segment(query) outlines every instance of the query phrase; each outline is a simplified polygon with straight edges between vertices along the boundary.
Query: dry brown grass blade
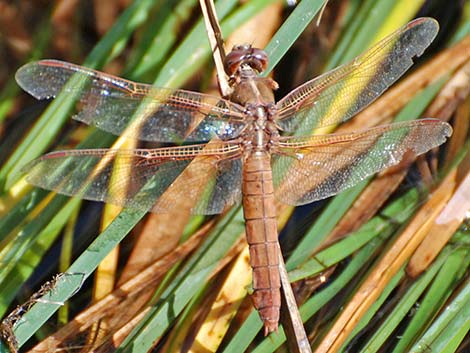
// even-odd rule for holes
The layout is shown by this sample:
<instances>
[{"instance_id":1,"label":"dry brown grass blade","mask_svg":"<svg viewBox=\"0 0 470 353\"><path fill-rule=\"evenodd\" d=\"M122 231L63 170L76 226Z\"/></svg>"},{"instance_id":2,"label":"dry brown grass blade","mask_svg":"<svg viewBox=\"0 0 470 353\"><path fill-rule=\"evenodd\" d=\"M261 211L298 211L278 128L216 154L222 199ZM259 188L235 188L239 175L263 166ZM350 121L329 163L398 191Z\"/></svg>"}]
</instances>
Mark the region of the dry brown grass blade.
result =
<instances>
[{"instance_id":1,"label":"dry brown grass blade","mask_svg":"<svg viewBox=\"0 0 470 353\"><path fill-rule=\"evenodd\" d=\"M449 167L451 162L452 162L468 139L468 135L470 131L470 94L461 105L457 108L453 125L454 132L449 142L447 150L447 155L445 167Z\"/></svg>"},{"instance_id":2,"label":"dry brown grass blade","mask_svg":"<svg viewBox=\"0 0 470 353\"><path fill-rule=\"evenodd\" d=\"M257 48L263 48L266 46L281 23L283 6L282 2L277 1L268 6L243 25L236 29L225 42L225 47L227 50L231 49L234 45L248 43Z\"/></svg>"},{"instance_id":3,"label":"dry brown grass blade","mask_svg":"<svg viewBox=\"0 0 470 353\"><path fill-rule=\"evenodd\" d=\"M171 202L174 206L175 211L167 214L151 214L140 235L134 247L127 264L122 274L123 279L120 282L132 277L149 263L171 251L178 243L191 216L191 209L195 204L199 195L204 192L206 185L201 181L200 185L193 184L193 188L194 192L191 197L180 197L179 190L183 184L187 183L187 180L191 180L191 174L195 173L194 166L200 157L196 157L185 169L159 199L157 202ZM211 147L210 142L206 146ZM211 173L208 169L206 173Z\"/></svg>"},{"instance_id":4,"label":"dry brown grass blade","mask_svg":"<svg viewBox=\"0 0 470 353\"><path fill-rule=\"evenodd\" d=\"M426 203L422 206L413 219L387 251L374 268L367 278L362 284L352 299L337 318L330 330L321 342L316 351L318 353L329 353L338 352L341 347L367 311L377 299L391 279L400 269L419 245L428 232L434 221L450 198L456 183L457 170L453 169L434 192Z\"/></svg>"},{"instance_id":5,"label":"dry brown grass blade","mask_svg":"<svg viewBox=\"0 0 470 353\"><path fill-rule=\"evenodd\" d=\"M138 273L151 262L166 255L178 246L183 229L187 222L187 214L181 214L177 215L171 214L149 214L141 228L129 258L123 271L118 281L118 285L128 280ZM173 220L175 226L171 226Z\"/></svg>"},{"instance_id":6,"label":"dry brown grass blade","mask_svg":"<svg viewBox=\"0 0 470 353\"><path fill-rule=\"evenodd\" d=\"M414 161L414 157L412 160L405 158L400 164L382 173L374 179L360 195L338 223L322 245L321 249L349 234L358 229L377 213L379 209L402 182L407 173L409 165Z\"/></svg>"},{"instance_id":7,"label":"dry brown grass blade","mask_svg":"<svg viewBox=\"0 0 470 353\"><path fill-rule=\"evenodd\" d=\"M470 61L467 62L456 71L454 72L452 76L442 89L439 94L428 108L423 114L423 116L449 120L451 116L462 103L470 94Z\"/></svg>"},{"instance_id":8,"label":"dry brown grass blade","mask_svg":"<svg viewBox=\"0 0 470 353\"><path fill-rule=\"evenodd\" d=\"M99 342L99 347L93 351L97 353L101 352L106 353L118 346L122 343L127 336L145 316L149 308L147 307L141 309L142 305L140 305L142 297L149 298L153 294L153 290L145 291L140 292L137 298L131 297L119 304L115 311L118 315L114 315L110 321L111 325L115 329L111 336L110 334L105 341ZM244 243L240 241L232 247L224 258L213 271L209 277L209 280L222 271L240 252L243 247ZM195 323L188 319L186 323L189 328L194 328ZM185 340L192 339L193 335L190 334L183 338L182 343L186 344ZM213 224L207 226L205 233L211 229ZM175 333L174 330L170 335Z\"/></svg>"},{"instance_id":9,"label":"dry brown grass blade","mask_svg":"<svg viewBox=\"0 0 470 353\"><path fill-rule=\"evenodd\" d=\"M462 163L458 167L458 174L457 179L460 184L449 202L436 222L430 230L428 235L423 241L411 259L407 267L407 272L410 276L415 277L422 273L434 259L459 227L470 207L470 177L469 173L470 167L470 155L467 153ZM451 138L448 159L446 160L451 161L456 156L457 152L463 148L466 142L469 127L470 105L470 61L456 72L443 89L441 93L428 110L430 116L447 119L457 110L454 129L454 134Z\"/></svg>"},{"instance_id":10,"label":"dry brown grass blade","mask_svg":"<svg viewBox=\"0 0 470 353\"><path fill-rule=\"evenodd\" d=\"M204 319L188 352L196 353L197 352L215 352L218 348L222 339L227 331L233 317L246 295L248 286L252 277L244 277L250 281L241 284L237 277L233 276L227 276L213 303L209 304L209 310L203 315ZM243 250L237 257L231 268L231 272L245 273L249 267L249 254L245 239L241 237Z\"/></svg>"},{"instance_id":11,"label":"dry brown grass blade","mask_svg":"<svg viewBox=\"0 0 470 353\"><path fill-rule=\"evenodd\" d=\"M127 322L136 314L129 309L129 303L135 301L135 297L140 295L140 292L150 287L164 275L177 262L196 248L203 240L208 230L213 225L209 223L204 226L192 237L169 254L151 265L108 295L82 312L66 325L34 347L30 352L43 351L52 347L59 347L68 340L72 339L88 329L93 323L107 316L112 316L119 312L122 302L126 308Z\"/></svg>"},{"instance_id":12,"label":"dry brown grass blade","mask_svg":"<svg viewBox=\"0 0 470 353\"><path fill-rule=\"evenodd\" d=\"M105 353L114 352L116 349L142 320L149 311L150 307L145 308L132 318L128 320L124 326L120 328L116 331L109 337L108 337L106 341L102 342L98 348L94 348L92 352L95 353Z\"/></svg>"},{"instance_id":13,"label":"dry brown grass blade","mask_svg":"<svg viewBox=\"0 0 470 353\"><path fill-rule=\"evenodd\" d=\"M196 157L185 169L159 199L157 202L171 202L174 206L175 211L170 214L156 214L151 216L151 221L146 225L135 246L129 260L123 273L124 280L132 277L148 265L148 263L170 252L179 242L184 229L191 215L191 209L194 205L198 196L203 193L206 185L201 182L199 185L194 184L192 197L180 197L179 191L182 184L187 183L187 180L191 180L190 175L195 172L193 163L197 164L198 158L204 157ZM148 293L137 298L130 304L132 307L139 308L146 303L152 293ZM124 317L121 323L116 323L117 326L125 325L125 319ZM206 145L210 147L210 142ZM127 310L133 312L135 310Z\"/></svg>"},{"instance_id":14,"label":"dry brown grass blade","mask_svg":"<svg viewBox=\"0 0 470 353\"><path fill-rule=\"evenodd\" d=\"M190 210L194 205L193 199L180 197L175 199L175 212L167 214L151 214L148 220L144 226L134 247L124 270L123 270L121 283L126 280L132 277L153 261L165 255L174 249L178 243L185 227L190 217ZM162 195L162 199L170 199L178 194L178 186L185 182L185 176L191 172L191 164L187 169L179 176L168 190ZM199 185L201 193L204 185ZM194 185L195 190L198 186Z\"/></svg>"},{"instance_id":15,"label":"dry brown grass blade","mask_svg":"<svg viewBox=\"0 0 470 353\"><path fill-rule=\"evenodd\" d=\"M411 258L406 270L411 277L417 277L424 271L437 256L442 249L454 234L460 226L463 220L467 217L470 210L470 152L467 153L459 167L457 173L457 178L460 179L459 176L462 172L466 173L452 196L432 225L427 236L419 246Z\"/></svg>"}]
</instances>

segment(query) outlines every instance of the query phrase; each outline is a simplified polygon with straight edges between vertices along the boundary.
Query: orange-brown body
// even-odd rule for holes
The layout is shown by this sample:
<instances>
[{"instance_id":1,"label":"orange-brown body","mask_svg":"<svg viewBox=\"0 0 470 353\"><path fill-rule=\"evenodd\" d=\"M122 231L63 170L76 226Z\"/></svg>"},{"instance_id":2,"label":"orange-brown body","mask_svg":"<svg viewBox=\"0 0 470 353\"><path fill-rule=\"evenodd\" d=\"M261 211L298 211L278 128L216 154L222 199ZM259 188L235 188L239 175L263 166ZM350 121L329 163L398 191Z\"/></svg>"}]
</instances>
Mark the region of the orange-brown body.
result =
<instances>
[{"instance_id":1,"label":"orange-brown body","mask_svg":"<svg viewBox=\"0 0 470 353\"><path fill-rule=\"evenodd\" d=\"M258 310L265 327L265 333L277 331L281 301L280 296L279 254L277 225L270 157L269 153L255 152L246 159L243 172L243 182L242 187L244 216L246 224L246 235L250 253L250 261L253 271L253 292L252 297L255 308Z\"/></svg>"},{"instance_id":2,"label":"orange-brown body","mask_svg":"<svg viewBox=\"0 0 470 353\"><path fill-rule=\"evenodd\" d=\"M277 331L281 304L280 292L279 251L277 221L271 163L271 150L277 143L279 136L278 130L274 123L276 112L274 108L274 95L273 90L277 88L277 84L271 79L260 77L247 62L257 61L256 53L247 55L245 50L238 51L234 50L228 60L237 64L236 80L234 80L231 100L244 106L246 115L251 118L243 132L244 154L242 192L242 199L246 229L246 235L250 253L250 261L253 271L253 291L252 298L255 307L258 311L265 327L265 335L273 331ZM258 62L255 67L262 66L263 62Z\"/></svg>"}]
</instances>

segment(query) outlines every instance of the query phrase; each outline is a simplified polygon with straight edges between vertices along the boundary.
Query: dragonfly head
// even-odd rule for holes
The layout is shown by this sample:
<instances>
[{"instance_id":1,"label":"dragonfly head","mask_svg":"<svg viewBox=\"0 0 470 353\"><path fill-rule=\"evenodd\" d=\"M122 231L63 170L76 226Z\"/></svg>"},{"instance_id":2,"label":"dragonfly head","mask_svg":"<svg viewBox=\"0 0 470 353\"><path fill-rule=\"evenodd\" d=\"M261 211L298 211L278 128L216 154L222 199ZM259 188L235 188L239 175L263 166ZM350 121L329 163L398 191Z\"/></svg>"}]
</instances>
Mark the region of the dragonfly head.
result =
<instances>
[{"instance_id":1,"label":"dragonfly head","mask_svg":"<svg viewBox=\"0 0 470 353\"><path fill-rule=\"evenodd\" d=\"M260 73L266 69L268 62L268 57L266 53L262 50L257 48L253 48L250 44L235 45L232 50L226 57L224 63L225 70L227 74L231 77L235 76L243 67L248 66L254 70L258 73Z\"/></svg>"}]
</instances>

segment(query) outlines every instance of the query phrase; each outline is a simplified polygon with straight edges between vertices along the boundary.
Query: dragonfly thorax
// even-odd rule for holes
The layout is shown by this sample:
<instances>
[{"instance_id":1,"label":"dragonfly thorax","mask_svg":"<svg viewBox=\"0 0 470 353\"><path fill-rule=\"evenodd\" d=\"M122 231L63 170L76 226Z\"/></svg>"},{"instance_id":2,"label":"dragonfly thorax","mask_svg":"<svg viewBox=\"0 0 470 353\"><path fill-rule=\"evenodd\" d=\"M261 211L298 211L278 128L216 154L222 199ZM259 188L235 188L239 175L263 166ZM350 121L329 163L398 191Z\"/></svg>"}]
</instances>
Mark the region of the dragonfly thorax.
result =
<instances>
[{"instance_id":1,"label":"dragonfly thorax","mask_svg":"<svg viewBox=\"0 0 470 353\"><path fill-rule=\"evenodd\" d=\"M278 130L273 119L273 105L269 104L260 104L256 105L250 105L246 106L246 116L250 119L247 123L247 127L242 135L242 139L244 142L245 152L249 153L259 151L268 151L278 138L279 134Z\"/></svg>"}]
</instances>

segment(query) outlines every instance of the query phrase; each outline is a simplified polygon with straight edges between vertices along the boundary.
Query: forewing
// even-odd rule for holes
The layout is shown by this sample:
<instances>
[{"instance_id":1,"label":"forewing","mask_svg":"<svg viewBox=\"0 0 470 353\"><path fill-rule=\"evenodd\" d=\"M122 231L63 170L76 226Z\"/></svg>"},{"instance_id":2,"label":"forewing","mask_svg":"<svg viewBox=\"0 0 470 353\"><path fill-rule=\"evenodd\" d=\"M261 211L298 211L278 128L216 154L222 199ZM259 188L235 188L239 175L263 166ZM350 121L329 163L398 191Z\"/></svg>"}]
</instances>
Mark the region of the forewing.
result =
<instances>
[{"instance_id":1,"label":"forewing","mask_svg":"<svg viewBox=\"0 0 470 353\"><path fill-rule=\"evenodd\" d=\"M276 156L273 160L273 174L276 196L280 201L293 205L302 205L334 195L356 184L375 173L399 163L406 156L412 157L426 152L432 148L442 144L452 132L450 125L444 122L433 119L424 119L415 121L397 123L346 134L340 134L320 135L300 138L292 137L286 137L280 141Z\"/></svg>"},{"instance_id":2,"label":"forewing","mask_svg":"<svg viewBox=\"0 0 470 353\"><path fill-rule=\"evenodd\" d=\"M438 31L438 24L434 19L422 18L411 22L382 40L366 52L347 64L326 73L298 87L276 104L279 112L277 124L284 130L290 132L297 132L301 135L310 133L312 129L335 124L342 122L350 118L362 110L381 95L384 91L404 74L413 63L413 58L422 54L435 37Z\"/></svg>"},{"instance_id":3,"label":"forewing","mask_svg":"<svg viewBox=\"0 0 470 353\"><path fill-rule=\"evenodd\" d=\"M34 161L23 169L28 173L27 181L37 186L71 196L77 196L83 199L106 202L120 206L160 213L183 211L182 205L191 205L186 209L194 214L217 214L240 199L241 179L241 164L238 146L229 144L216 143L205 147L201 145L148 150L144 149L126 150L95 149L91 150L73 150L53 152Z\"/></svg>"},{"instance_id":4,"label":"forewing","mask_svg":"<svg viewBox=\"0 0 470 353\"><path fill-rule=\"evenodd\" d=\"M23 89L38 99L56 97L61 91L76 95L80 103L78 115L74 116L75 119L116 135L123 135L141 140L162 142L207 141L215 137L226 140L237 137L244 125L241 106L218 97L189 91L154 87L150 85L137 83L69 63L53 60L45 60L27 64L17 71L16 80Z\"/></svg>"}]
</instances>

